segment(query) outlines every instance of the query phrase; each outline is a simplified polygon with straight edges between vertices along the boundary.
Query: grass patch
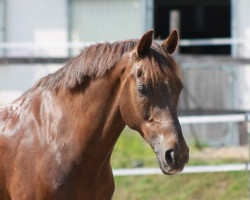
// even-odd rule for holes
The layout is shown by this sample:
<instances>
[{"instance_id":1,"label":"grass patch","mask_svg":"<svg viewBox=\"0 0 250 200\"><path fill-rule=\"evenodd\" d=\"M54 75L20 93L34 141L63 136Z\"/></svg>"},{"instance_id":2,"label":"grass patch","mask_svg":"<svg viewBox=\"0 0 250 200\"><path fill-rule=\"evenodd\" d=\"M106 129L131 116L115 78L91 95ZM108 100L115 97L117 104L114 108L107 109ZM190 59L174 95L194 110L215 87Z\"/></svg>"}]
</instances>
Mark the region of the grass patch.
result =
<instances>
[{"instance_id":1,"label":"grass patch","mask_svg":"<svg viewBox=\"0 0 250 200\"><path fill-rule=\"evenodd\" d=\"M246 170L241 172L213 173L191 174L180 174L173 176L158 175L142 176L115 177L116 188L113 199L116 200L139 200L141 199L146 200L159 200L163 199L180 200L246 200L247 198L248 187L247 184L247 174Z\"/></svg>"}]
</instances>

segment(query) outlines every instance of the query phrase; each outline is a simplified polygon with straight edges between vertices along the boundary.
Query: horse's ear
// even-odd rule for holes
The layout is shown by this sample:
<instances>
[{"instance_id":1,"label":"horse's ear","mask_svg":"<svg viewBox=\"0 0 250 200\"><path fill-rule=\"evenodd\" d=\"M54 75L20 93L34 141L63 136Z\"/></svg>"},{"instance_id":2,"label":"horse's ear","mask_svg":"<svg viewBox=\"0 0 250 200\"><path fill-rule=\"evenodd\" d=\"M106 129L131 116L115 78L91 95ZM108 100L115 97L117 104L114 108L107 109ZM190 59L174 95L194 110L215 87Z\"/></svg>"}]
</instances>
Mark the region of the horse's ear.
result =
<instances>
[{"instance_id":1,"label":"horse's ear","mask_svg":"<svg viewBox=\"0 0 250 200\"><path fill-rule=\"evenodd\" d=\"M144 34L140 40L136 48L137 55L141 55L149 49L152 43L153 38L153 34L154 30L150 30Z\"/></svg>"},{"instance_id":2,"label":"horse's ear","mask_svg":"<svg viewBox=\"0 0 250 200\"><path fill-rule=\"evenodd\" d=\"M174 29L169 36L161 45L162 48L170 54L172 54L176 49L178 43L178 39L179 39L178 33L176 29Z\"/></svg>"}]
</instances>

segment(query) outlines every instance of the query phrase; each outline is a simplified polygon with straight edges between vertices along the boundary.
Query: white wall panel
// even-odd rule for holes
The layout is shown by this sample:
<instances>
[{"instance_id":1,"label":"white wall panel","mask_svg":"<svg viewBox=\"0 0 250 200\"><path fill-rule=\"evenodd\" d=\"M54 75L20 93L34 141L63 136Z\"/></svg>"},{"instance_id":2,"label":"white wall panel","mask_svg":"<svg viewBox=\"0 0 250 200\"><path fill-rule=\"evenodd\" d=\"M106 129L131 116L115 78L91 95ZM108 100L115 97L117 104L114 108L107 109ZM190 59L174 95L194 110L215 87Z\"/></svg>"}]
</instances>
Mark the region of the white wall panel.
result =
<instances>
[{"instance_id":1,"label":"white wall panel","mask_svg":"<svg viewBox=\"0 0 250 200\"><path fill-rule=\"evenodd\" d=\"M72 35L73 41L111 41L127 39L140 37L144 33L143 24L143 8L141 0L80 0L73 0L72 11L73 16L72 17L73 24L72 25L73 30Z\"/></svg>"},{"instance_id":2,"label":"white wall panel","mask_svg":"<svg viewBox=\"0 0 250 200\"><path fill-rule=\"evenodd\" d=\"M67 42L67 4L66 0L12 0L7 0L7 42L34 42L38 43L61 42ZM36 56L42 55L49 56L65 56L68 50L64 49L57 49L46 48L33 51L35 50L14 49L8 51L8 56L18 56L22 55L31 56L29 55Z\"/></svg>"},{"instance_id":3,"label":"white wall panel","mask_svg":"<svg viewBox=\"0 0 250 200\"><path fill-rule=\"evenodd\" d=\"M232 37L236 39L244 39L248 41L250 40L250 14L249 10L250 6L250 1L248 0L231 0L232 6ZM233 54L234 56L250 58L250 43L246 42L245 44L241 44L233 45Z\"/></svg>"}]
</instances>

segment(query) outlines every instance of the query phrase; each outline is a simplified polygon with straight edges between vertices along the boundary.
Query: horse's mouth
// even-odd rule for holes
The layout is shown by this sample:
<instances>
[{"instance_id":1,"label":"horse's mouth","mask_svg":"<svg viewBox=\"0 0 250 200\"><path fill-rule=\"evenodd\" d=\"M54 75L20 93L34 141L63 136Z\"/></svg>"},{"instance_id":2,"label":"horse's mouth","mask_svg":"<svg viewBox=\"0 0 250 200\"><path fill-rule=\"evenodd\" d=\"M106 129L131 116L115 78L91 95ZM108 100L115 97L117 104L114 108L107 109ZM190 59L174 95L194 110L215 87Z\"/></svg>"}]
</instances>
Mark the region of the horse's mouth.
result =
<instances>
[{"instance_id":1,"label":"horse's mouth","mask_svg":"<svg viewBox=\"0 0 250 200\"><path fill-rule=\"evenodd\" d=\"M173 175L182 171L184 167L180 168L174 168L169 166L161 160L161 159L157 153L156 154L158 163L161 170L164 174L169 175Z\"/></svg>"}]
</instances>

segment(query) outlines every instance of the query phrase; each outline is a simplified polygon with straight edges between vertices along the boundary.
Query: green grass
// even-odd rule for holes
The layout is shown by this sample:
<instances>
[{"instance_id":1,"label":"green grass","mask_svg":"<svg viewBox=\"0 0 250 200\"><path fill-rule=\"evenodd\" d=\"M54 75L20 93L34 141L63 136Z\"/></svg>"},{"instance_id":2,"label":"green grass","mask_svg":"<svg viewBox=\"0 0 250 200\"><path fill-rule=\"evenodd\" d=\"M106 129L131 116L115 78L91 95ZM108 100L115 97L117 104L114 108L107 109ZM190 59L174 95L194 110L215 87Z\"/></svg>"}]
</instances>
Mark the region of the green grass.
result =
<instances>
[{"instance_id":1,"label":"green grass","mask_svg":"<svg viewBox=\"0 0 250 200\"><path fill-rule=\"evenodd\" d=\"M247 185L247 171L241 172L213 173L191 174L180 174L172 176L159 175L141 176L115 177L116 188L115 193L113 199L116 200L137 200L141 199L146 200L159 200L163 199L178 200L242 200L247 199L248 186Z\"/></svg>"},{"instance_id":2,"label":"green grass","mask_svg":"<svg viewBox=\"0 0 250 200\"><path fill-rule=\"evenodd\" d=\"M188 163L188 166L193 165L209 165L224 164L241 163L247 163L247 160L243 159L233 159L229 158L217 159L205 159L207 158L193 159L191 158Z\"/></svg>"},{"instance_id":3,"label":"green grass","mask_svg":"<svg viewBox=\"0 0 250 200\"><path fill-rule=\"evenodd\" d=\"M159 175L139 176L115 177L116 190L113 199L116 200L137 200L141 199L146 200L159 200L163 199L178 200L242 200L247 199L248 187L247 181L248 175L246 171L242 171L240 172L212 173L188 174L180 174L172 176ZM158 167L156 157L149 145L144 142L139 133L132 131L128 128L125 129L118 140L111 158L112 168L128 168L135 167L134 163L142 163L144 167ZM193 159L191 158L188 165L213 164L230 163L241 162L245 162L245 160L217 159L212 160L210 159Z\"/></svg>"}]
</instances>

